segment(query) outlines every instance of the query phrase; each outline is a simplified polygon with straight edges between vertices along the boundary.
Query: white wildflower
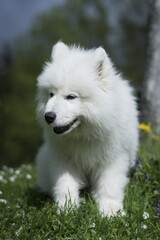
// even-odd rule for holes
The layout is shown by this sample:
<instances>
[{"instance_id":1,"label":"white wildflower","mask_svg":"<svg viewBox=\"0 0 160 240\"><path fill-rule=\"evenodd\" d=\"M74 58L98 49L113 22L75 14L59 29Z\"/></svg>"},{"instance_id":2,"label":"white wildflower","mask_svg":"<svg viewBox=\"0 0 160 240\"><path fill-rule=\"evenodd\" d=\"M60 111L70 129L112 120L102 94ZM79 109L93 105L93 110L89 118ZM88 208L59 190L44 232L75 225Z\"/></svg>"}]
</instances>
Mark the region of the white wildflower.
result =
<instances>
[{"instance_id":1,"label":"white wildflower","mask_svg":"<svg viewBox=\"0 0 160 240\"><path fill-rule=\"evenodd\" d=\"M144 212L143 215L143 219L148 219L149 217L149 213L148 212Z\"/></svg>"},{"instance_id":2,"label":"white wildflower","mask_svg":"<svg viewBox=\"0 0 160 240\"><path fill-rule=\"evenodd\" d=\"M28 180L32 178L33 177L29 174L27 174L26 177Z\"/></svg>"},{"instance_id":3,"label":"white wildflower","mask_svg":"<svg viewBox=\"0 0 160 240\"><path fill-rule=\"evenodd\" d=\"M0 203L2 203L7 204L7 200L5 199L0 199Z\"/></svg>"},{"instance_id":4,"label":"white wildflower","mask_svg":"<svg viewBox=\"0 0 160 240\"><path fill-rule=\"evenodd\" d=\"M0 175L0 180L2 183L4 179L2 175Z\"/></svg>"},{"instance_id":5,"label":"white wildflower","mask_svg":"<svg viewBox=\"0 0 160 240\"><path fill-rule=\"evenodd\" d=\"M23 209L21 212L21 215L24 219L25 215L25 211Z\"/></svg>"},{"instance_id":6,"label":"white wildflower","mask_svg":"<svg viewBox=\"0 0 160 240\"><path fill-rule=\"evenodd\" d=\"M18 204L16 204L16 208L20 208L20 205Z\"/></svg>"},{"instance_id":7,"label":"white wildflower","mask_svg":"<svg viewBox=\"0 0 160 240\"><path fill-rule=\"evenodd\" d=\"M18 236L19 236L23 228L22 229L22 225L20 228L15 231L15 235Z\"/></svg>"},{"instance_id":8,"label":"white wildflower","mask_svg":"<svg viewBox=\"0 0 160 240\"><path fill-rule=\"evenodd\" d=\"M20 174L20 170L18 168L15 172L16 175L19 175Z\"/></svg>"},{"instance_id":9,"label":"white wildflower","mask_svg":"<svg viewBox=\"0 0 160 240\"><path fill-rule=\"evenodd\" d=\"M141 228L146 229L147 229L147 225L145 224L144 223L141 227Z\"/></svg>"},{"instance_id":10,"label":"white wildflower","mask_svg":"<svg viewBox=\"0 0 160 240\"><path fill-rule=\"evenodd\" d=\"M94 223L90 224L91 229L92 228L95 228L96 224Z\"/></svg>"},{"instance_id":11,"label":"white wildflower","mask_svg":"<svg viewBox=\"0 0 160 240\"><path fill-rule=\"evenodd\" d=\"M120 216L123 217L127 216L126 215L126 212L123 210L120 211Z\"/></svg>"},{"instance_id":12,"label":"white wildflower","mask_svg":"<svg viewBox=\"0 0 160 240\"><path fill-rule=\"evenodd\" d=\"M0 182L5 183L7 183L7 180L5 179L4 178L1 174L0 176Z\"/></svg>"},{"instance_id":13,"label":"white wildflower","mask_svg":"<svg viewBox=\"0 0 160 240\"><path fill-rule=\"evenodd\" d=\"M9 178L10 182L14 182L16 179L16 175L14 175Z\"/></svg>"},{"instance_id":14,"label":"white wildflower","mask_svg":"<svg viewBox=\"0 0 160 240\"><path fill-rule=\"evenodd\" d=\"M129 227L129 223L127 221L125 224L126 227Z\"/></svg>"},{"instance_id":15,"label":"white wildflower","mask_svg":"<svg viewBox=\"0 0 160 240\"><path fill-rule=\"evenodd\" d=\"M2 195L2 191L0 189L0 195Z\"/></svg>"}]
</instances>

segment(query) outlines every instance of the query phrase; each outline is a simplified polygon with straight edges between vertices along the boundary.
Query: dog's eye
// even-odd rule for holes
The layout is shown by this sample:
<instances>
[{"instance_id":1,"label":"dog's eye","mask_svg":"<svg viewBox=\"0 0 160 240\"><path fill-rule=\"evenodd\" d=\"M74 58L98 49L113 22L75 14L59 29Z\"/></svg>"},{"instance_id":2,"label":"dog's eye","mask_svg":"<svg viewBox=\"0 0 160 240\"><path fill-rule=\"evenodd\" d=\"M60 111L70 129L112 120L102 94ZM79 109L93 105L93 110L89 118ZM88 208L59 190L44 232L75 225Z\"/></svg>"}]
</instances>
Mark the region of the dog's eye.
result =
<instances>
[{"instance_id":1,"label":"dog's eye","mask_svg":"<svg viewBox=\"0 0 160 240\"><path fill-rule=\"evenodd\" d=\"M73 94L70 94L66 96L67 101L68 100L72 100L76 98L77 98L77 96Z\"/></svg>"},{"instance_id":2,"label":"dog's eye","mask_svg":"<svg viewBox=\"0 0 160 240\"><path fill-rule=\"evenodd\" d=\"M49 92L49 95L51 99L54 95L54 93L53 92Z\"/></svg>"}]
</instances>

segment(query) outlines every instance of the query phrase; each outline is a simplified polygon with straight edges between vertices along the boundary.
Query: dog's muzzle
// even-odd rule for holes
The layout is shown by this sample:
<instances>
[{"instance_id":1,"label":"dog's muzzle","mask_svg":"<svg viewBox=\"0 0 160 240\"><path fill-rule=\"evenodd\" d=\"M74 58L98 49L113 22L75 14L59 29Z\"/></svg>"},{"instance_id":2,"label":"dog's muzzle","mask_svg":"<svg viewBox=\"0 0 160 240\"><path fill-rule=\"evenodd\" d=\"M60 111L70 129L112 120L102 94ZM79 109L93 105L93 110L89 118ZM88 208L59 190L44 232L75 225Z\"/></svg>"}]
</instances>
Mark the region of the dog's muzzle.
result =
<instances>
[{"instance_id":1,"label":"dog's muzzle","mask_svg":"<svg viewBox=\"0 0 160 240\"><path fill-rule=\"evenodd\" d=\"M78 119L77 118L75 119L71 122L65 125L62 125L53 127L53 131L57 134L62 134L68 131L73 127L75 126L73 126L77 121ZM46 112L44 116L45 119L48 124L50 124L54 122L56 118L56 114L53 112Z\"/></svg>"}]
</instances>

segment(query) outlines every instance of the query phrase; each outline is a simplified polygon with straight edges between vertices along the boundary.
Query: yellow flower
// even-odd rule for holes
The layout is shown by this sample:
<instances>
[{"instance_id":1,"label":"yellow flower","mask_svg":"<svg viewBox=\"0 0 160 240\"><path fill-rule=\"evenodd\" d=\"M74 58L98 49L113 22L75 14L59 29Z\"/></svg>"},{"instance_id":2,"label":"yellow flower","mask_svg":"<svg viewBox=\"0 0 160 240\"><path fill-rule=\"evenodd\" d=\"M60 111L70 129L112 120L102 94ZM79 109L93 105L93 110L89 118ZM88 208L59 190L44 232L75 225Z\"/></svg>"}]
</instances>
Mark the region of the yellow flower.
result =
<instances>
[{"instance_id":1,"label":"yellow flower","mask_svg":"<svg viewBox=\"0 0 160 240\"><path fill-rule=\"evenodd\" d=\"M139 129L148 133L151 133L152 131L151 126L148 124L141 123L139 126Z\"/></svg>"}]
</instances>

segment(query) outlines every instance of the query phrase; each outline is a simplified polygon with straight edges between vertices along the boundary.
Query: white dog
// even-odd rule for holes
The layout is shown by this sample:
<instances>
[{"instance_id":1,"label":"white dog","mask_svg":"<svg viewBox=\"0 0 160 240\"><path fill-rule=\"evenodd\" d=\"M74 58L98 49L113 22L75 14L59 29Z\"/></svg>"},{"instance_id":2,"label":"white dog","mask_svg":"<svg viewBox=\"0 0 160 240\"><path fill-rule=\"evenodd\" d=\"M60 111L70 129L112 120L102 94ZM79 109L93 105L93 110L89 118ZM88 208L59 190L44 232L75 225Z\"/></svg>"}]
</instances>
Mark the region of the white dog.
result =
<instances>
[{"instance_id":1,"label":"white dog","mask_svg":"<svg viewBox=\"0 0 160 240\"><path fill-rule=\"evenodd\" d=\"M52 196L61 208L67 206L68 201L73 205L78 206L80 201L79 196L79 190L88 184L91 188L91 193L98 206L100 211L105 215L109 216L113 215L119 210L123 209L124 190L128 181L127 174L130 167L134 163L138 146L138 125L136 105L135 100L132 94L132 90L127 81L123 80L120 74L116 72L111 61L102 47L90 50L85 50L75 46L68 46L59 41L53 48L51 62L46 64L42 73L38 78L38 91L37 98L38 102L37 111L37 115L44 132L44 143L37 156L37 177L38 185L42 191L47 192Z\"/></svg>"}]
</instances>

